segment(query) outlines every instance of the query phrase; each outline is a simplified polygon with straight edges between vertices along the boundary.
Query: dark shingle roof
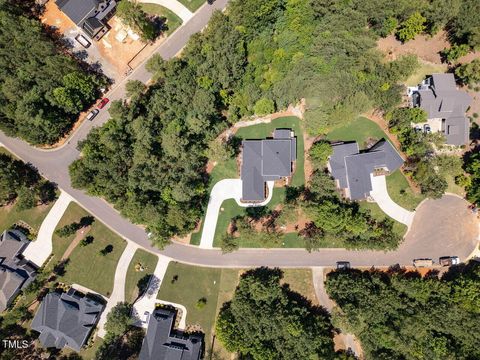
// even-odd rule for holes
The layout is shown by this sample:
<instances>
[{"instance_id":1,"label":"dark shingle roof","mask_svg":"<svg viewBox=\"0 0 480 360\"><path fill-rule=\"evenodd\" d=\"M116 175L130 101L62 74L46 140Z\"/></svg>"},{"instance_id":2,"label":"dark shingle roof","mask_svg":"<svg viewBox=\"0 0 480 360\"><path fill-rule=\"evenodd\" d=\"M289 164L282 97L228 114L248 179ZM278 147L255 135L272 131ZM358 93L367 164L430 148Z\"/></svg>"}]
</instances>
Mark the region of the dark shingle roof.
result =
<instances>
[{"instance_id":1,"label":"dark shingle roof","mask_svg":"<svg viewBox=\"0 0 480 360\"><path fill-rule=\"evenodd\" d=\"M32 322L31 326L33 330L40 332L39 340L44 347L55 347L60 349L66 346L76 351L80 351L81 348L85 343L91 331L95 327L105 306L87 297L83 297L73 289L67 293L60 294L55 292L49 293L42 302Z\"/></svg>"},{"instance_id":2,"label":"dark shingle roof","mask_svg":"<svg viewBox=\"0 0 480 360\"><path fill-rule=\"evenodd\" d=\"M242 181L242 200L249 201L263 201L265 198L265 182L279 179L292 175L292 162L296 160L296 138L292 137L292 133L290 129L276 129L274 135L274 139L252 140L244 140L242 143L243 150L242 155L241 177Z\"/></svg>"},{"instance_id":3,"label":"dark shingle roof","mask_svg":"<svg viewBox=\"0 0 480 360\"><path fill-rule=\"evenodd\" d=\"M0 242L0 311L4 311L18 294L22 288L26 287L34 278L36 274L36 267L20 256L29 243L29 241L24 234L17 230L7 230L1 235Z\"/></svg>"},{"instance_id":4,"label":"dark shingle roof","mask_svg":"<svg viewBox=\"0 0 480 360\"><path fill-rule=\"evenodd\" d=\"M463 145L468 141L469 135L469 125L468 121L465 117L465 113L473 99L464 91L459 91L456 87L454 75L450 73L446 74L434 74L426 81L431 85L425 86L417 92L420 96L419 106L427 112L429 119L437 118L444 119L448 125L452 125L452 131L447 131L446 123L445 129L446 143L453 145Z\"/></svg>"},{"instance_id":5,"label":"dark shingle roof","mask_svg":"<svg viewBox=\"0 0 480 360\"><path fill-rule=\"evenodd\" d=\"M139 360L199 360L202 352L202 347L203 339L201 335L195 334L186 334L182 332L173 330L173 325L175 321L175 311L166 309L156 309L152 314L150 318L146 335L143 341L142 347L139 356Z\"/></svg>"},{"instance_id":6,"label":"dark shingle roof","mask_svg":"<svg viewBox=\"0 0 480 360\"><path fill-rule=\"evenodd\" d=\"M94 15L98 6L100 2L99 0L57 0L56 3L60 10L68 16L76 25L80 25L85 19Z\"/></svg>"},{"instance_id":7,"label":"dark shingle roof","mask_svg":"<svg viewBox=\"0 0 480 360\"><path fill-rule=\"evenodd\" d=\"M358 200L366 198L372 189L372 187L370 175L378 168L387 168L389 172L395 171L403 164L403 160L400 155L390 142L382 139L369 149L363 152L359 152L357 142L341 143L332 145L333 152L329 160L329 166L333 177L338 181L341 188L348 189L349 198L353 200Z\"/></svg>"}]
</instances>

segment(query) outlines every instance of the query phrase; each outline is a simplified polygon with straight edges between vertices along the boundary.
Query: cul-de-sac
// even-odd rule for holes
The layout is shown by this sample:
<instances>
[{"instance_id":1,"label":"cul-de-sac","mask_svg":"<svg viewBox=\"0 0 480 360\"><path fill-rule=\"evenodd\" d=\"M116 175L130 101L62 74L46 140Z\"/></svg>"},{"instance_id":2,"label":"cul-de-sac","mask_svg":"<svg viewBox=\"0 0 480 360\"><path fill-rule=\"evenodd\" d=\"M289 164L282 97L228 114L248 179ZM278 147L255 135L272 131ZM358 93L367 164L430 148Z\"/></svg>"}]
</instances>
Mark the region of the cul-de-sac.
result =
<instances>
[{"instance_id":1,"label":"cul-de-sac","mask_svg":"<svg viewBox=\"0 0 480 360\"><path fill-rule=\"evenodd\" d=\"M31 360L480 360L480 31L480 1L469 0L0 0L0 359Z\"/></svg>"}]
</instances>

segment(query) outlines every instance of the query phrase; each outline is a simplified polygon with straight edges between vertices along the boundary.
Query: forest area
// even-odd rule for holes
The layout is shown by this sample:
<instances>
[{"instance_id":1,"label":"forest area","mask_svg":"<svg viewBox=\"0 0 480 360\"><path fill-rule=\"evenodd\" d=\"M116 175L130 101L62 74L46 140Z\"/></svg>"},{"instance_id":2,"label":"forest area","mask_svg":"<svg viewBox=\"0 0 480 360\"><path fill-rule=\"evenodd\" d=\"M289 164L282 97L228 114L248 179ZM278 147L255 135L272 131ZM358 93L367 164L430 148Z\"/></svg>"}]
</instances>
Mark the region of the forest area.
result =
<instances>
[{"instance_id":1,"label":"forest area","mask_svg":"<svg viewBox=\"0 0 480 360\"><path fill-rule=\"evenodd\" d=\"M433 271L423 277L417 272L409 272L402 269L390 269L387 273L378 270L364 271L357 270L332 272L327 276L326 287L328 293L338 306L331 317L334 326L356 335L361 342L366 359L429 359L433 360L462 359L476 359L480 357L478 345L480 339L477 331L468 331L476 326L480 320L480 264L474 260L466 264L452 268L440 277Z\"/></svg>"},{"instance_id":2,"label":"forest area","mask_svg":"<svg viewBox=\"0 0 480 360\"><path fill-rule=\"evenodd\" d=\"M147 225L155 243L161 247L174 235L185 235L195 228L207 199L208 175L205 168L212 141L228 126L246 116L271 113L303 98L307 99L306 127L311 134L320 135L337 125L350 121L366 110L377 108L385 112L393 110L401 101L401 87L399 83L415 70L418 60L413 56L404 56L392 62L385 62L381 54L375 49L376 39L402 29L433 32L448 25L453 41L477 46L473 23L479 20L471 10L477 5L475 1L386 1L282 0L233 1L229 5L226 13L215 13L206 30L193 36L180 58L165 61L153 56L148 65L156 81L147 89L140 83L130 83L128 87L129 102L115 102L110 110L111 120L101 128L93 130L81 145L82 159L73 163L70 169L73 185L97 196L103 196L134 222ZM426 19L419 28L410 18L420 11ZM458 9L451 12L452 2Z\"/></svg>"},{"instance_id":3,"label":"forest area","mask_svg":"<svg viewBox=\"0 0 480 360\"><path fill-rule=\"evenodd\" d=\"M72 126L81 111L86 109L97 97L99 87L105 84L104 79L87 71L62 48L55 32L44 27L38 18L38 13L33 1L0 0L0 42L2 46L0 60L0 129L10 136L19 137L35 145L53 144L65 135Z\"/></svg>"}]
</instances>

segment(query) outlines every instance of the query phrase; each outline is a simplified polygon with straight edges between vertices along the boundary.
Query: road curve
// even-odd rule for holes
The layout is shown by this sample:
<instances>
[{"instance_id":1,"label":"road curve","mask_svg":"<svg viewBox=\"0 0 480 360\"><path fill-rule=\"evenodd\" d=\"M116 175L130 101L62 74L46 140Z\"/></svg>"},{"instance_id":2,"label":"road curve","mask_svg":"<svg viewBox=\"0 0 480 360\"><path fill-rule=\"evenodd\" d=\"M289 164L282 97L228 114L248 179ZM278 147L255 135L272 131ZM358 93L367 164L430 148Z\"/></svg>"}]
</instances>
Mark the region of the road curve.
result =
<instances>
[{"instance_id":1,"label":"road curve","mask_svg":"<svg viewBox=\"0 0 480 360\"><path fill-rule=\"evenodd\" d=\"M451 249L452 254L464 259L471 253L477 244L478 226L464 201L452 196L446 196L435 205L433 210L441 213L429 213L429 202L424 203L417 213L425 209L426 215L416 216L406 240L397 251L387 253L376 251L349 251L342 249L324 249L320 251L309 253L301 249L243 249L223 256L220 250L206 249L176 243L169 245L163 252L152 246L143 228L131 223L120 215L112 206L102 199L90 196L84 192L71 188L68 165L80 155L76 147L78 141L84 139L93 126L99 126L109 119L106 111L102 111L93 122L84 122L64 147L54 151L44 151L33 148L23 141L16 138L10 138L0 131L0 142L11 152L26 162L33 164L43 176L56 184L89 212L115 232L153 253L162 254L180 262L197 265L221 267L279 266L286 267L331 266L338 260L350 261L353 266L379 266L397 263L404 265L411 264L412 259L418 257L435 257L445 255L445 249ZM166 59L173 57L182 49L192 34L204 28L214 10L224 8L229 0L216 0L213 5L205 5L195 13L194 17L172 34L156 51ZM135 79L146 83L150 76L143 63L126 79ZM452 219L456 220L455 224L450 223L450 229L460 230L455 238L459 241L451 245L452 237L446 237L447 231L438 233L437 229L443 230ZM108 95L111 100L121 99L125 94L124 81L111 91ZM431 227L436 233L422 233L425 223L437 225ZM442 224L439 219L445 220Z\"/></svg>"}]
</instances>

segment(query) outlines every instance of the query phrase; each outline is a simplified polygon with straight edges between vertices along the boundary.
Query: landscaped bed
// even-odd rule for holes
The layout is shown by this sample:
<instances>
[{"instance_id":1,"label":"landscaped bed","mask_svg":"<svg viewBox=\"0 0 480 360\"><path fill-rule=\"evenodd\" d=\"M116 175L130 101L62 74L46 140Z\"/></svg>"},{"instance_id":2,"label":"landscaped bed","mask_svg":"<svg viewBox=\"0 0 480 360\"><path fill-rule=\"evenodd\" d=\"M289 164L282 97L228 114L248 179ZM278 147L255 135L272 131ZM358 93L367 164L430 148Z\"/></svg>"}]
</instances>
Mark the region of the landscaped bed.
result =
<instances>
[{"instance_id":1,"label":"landscaped bed","mask_svg":"<svg viewBox=\"0 0 480 360\"><path fill-rule=\"evenodd\" d=\"M147 287L148 279L153 273L158 261L158 257L142 249L138 249L132 259L128 268L125 285L125 301L132 303L139 297L139 283L141 280L142 286Z\"/></svg>"},{"instance_id":2,"label":"landscaped bed","mask_svg":"<svg viewBox=\"0 0 480 360\"><path fill-rule=\"evenodd\" d=\"M49 264L49 268L59 261L73 240L79 235L82 239L88 236L94 237L92 243L82 247L80 243L73 249L69 257L69 260L65 268L65 272L58 280L69 285L75 283L90 289L108 297L112 291L115 271L118 261L126 246L126 242L110 230L102 223L96 219L89 228L80 229L77 234L62 238L55 233L53 239L53 250L54 256ZM71 203L59 223L56 229L62 228L64 226L79 221L83 217L92 216L75 203ZM111 244L111 251L102 256L101 251L105 249Z\"/></svg>"}]
</instances>

